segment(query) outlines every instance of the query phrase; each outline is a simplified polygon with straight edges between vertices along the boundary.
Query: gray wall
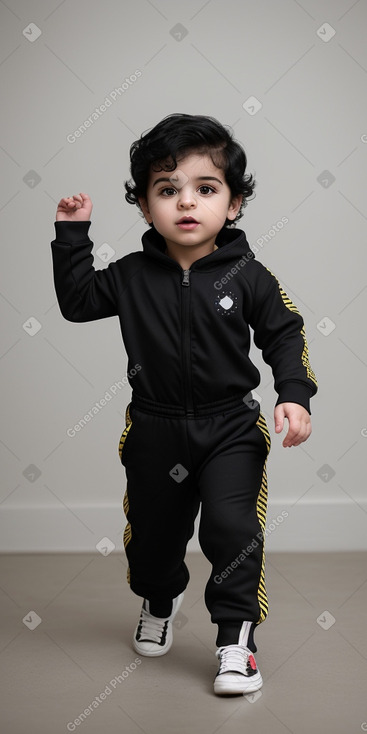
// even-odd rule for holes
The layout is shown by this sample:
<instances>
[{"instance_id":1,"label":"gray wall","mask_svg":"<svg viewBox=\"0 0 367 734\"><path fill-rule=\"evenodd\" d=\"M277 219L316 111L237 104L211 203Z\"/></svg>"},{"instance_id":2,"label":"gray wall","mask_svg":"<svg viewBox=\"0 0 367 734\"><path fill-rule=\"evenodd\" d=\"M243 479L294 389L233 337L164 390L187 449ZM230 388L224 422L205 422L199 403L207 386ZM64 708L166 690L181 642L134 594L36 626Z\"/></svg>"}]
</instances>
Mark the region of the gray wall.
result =
<instances>
[{"instance_id":1,"label":"gray wall","mask_svg":"<svg viewBox=\"0 0 367 734\"><path fill-rule=\"evenodd\" d=\"M366 177L367 137L366 74L366 3L341 0L192 2L174 3L167 0L104 3L10 0L0 6L2 34L0 64L2 115L0 222L2 233L1 302L4 322L0 364L3 393L1 405L1 550L25 551L93 550L105 536L121 551L124 520L122 504L126 476L116 453L131 387L114 388L116 394L82 430L72 437L66 433L126 374L127 362L117 318L76 325L63 320L55 299L50 245L57 202L63 196L86 190L94 204L91 229L96 269L108 265L96 252L108 243L116 259L141 247L140 238L146 227L137 210L125 203L123 182L129 175L128 149L132 141L170 112L210 114L231 127L247 151L249 168L257 180L256 198L250 202L240 223L258 256L276 275L304 316L312 366L319 381L319 392L312 402L313 433L306 444L285 451L273 425L274 390L271 371L255 347L251 353L263 376L258 391L273 440L269 462L268 550L366 549L365 459L367 448L365 311L366 307ZM111 104L77 139L73 133L107 99ZM288 513L282 523L272 521L283 512ZM261 109L251 106L250 97L258 99ZM274 227L284 217L287 221L278 232ZM198 548L196 537L189 548Z\"/></svg>"}]
</instances>

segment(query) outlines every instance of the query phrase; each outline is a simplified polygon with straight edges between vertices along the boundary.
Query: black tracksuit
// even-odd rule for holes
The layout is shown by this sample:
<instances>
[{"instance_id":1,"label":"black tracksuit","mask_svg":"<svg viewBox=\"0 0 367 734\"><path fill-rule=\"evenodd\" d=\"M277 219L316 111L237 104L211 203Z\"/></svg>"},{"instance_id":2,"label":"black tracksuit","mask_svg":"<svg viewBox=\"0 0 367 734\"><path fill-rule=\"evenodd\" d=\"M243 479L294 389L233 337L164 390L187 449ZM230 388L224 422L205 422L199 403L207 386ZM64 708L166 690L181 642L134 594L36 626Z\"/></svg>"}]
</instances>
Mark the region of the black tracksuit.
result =
<instances>
[{"instance_id":1,"label":"black tracksuit","mask_svg":"<svg viewBox=\"0 0 367 734\"><path fill-rule=\"evenodd\" d=\"M132 392L118 449L127 478L124 507L128 522L124 534L124 545L129 564L128 578L132 591L157 603L176 596L187 587L189 575L184 559L188 540L193 536L195 518L201 505L199 542L213 569L205 589L205 601L213 622L218 624L217 646L236 643L243 620L253 622L249 647L256 651L252 630L267 617L268 604L265 586L264 536L267 504L266 462L270 446L270 435L259 405L250 392L259 385L260 375L249 356L251 326L255 343L271 367L279 402L296 402L310 411L310 398L317 392L317 383L309 361L303 318L269 269L255 259L242 229L224 228L216 237L217 250L199 259L187 271L165 253L166 243L153 227L142 235L143 249L124 256L100 270L94 270L88 222L55 222L56 239L51 243L56 294L62 315L71 322L84 322L118 315L128 360L128 377Z\"/></svg>"}]
</instances>

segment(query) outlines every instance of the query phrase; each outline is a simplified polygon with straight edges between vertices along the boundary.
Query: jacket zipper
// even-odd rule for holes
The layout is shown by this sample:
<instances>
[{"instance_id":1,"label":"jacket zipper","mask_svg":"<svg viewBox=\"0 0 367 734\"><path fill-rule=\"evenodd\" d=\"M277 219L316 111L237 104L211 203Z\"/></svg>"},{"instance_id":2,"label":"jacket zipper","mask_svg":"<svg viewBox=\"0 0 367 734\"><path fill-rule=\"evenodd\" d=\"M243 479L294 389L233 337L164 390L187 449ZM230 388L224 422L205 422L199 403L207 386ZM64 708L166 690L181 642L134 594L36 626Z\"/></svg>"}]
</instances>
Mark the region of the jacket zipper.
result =
<instances>
[{"instance_id":1,"label":"jacket zipper","mask_svg":"<svg viewBox=\"0 0 367 734\"><path fill-rule=\"evenodd\" d=\"M190 300L190 290L184 290L183 295L183 345L184 367L184 377L185 403L186 415L190 417L194 415L192 396L191 371L190 348L190 320L189 316ZM182 269L183 275L181 282L182 286L190 286L190 269L186 270Z\"/></svg>"}]
</instances>

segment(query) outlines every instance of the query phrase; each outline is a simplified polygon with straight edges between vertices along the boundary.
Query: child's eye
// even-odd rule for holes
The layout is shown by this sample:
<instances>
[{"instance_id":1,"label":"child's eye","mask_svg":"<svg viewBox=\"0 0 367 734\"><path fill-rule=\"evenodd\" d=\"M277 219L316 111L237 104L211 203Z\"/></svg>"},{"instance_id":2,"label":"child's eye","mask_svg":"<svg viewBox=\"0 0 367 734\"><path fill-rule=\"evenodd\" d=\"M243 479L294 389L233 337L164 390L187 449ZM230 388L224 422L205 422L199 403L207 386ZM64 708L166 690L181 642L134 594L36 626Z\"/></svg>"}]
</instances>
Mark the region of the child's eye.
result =
<instances>
[{"instance_id":1,"label":"child's eye","mask_svg":"<svg viewBox=\"0 0 367 734\"><path fill-rule=\"evenodd\" d=\"M176 193L176 191L174 188L170 187L165 187L167 188L162 189L160 193L164 195L165 196L171 196L171 195Z\"/></svg>"},{"instance_id":2,"label":"child's eye","mask_svg":"<svg viewBox=\"0 0 367 734\"><path fill-rule=\"evenodd\" d=\"M215 190L214 188L208 185L202 185L199 190L200 190L202 194L212 193L216 191Z\"/></svg>"}]
</instances>

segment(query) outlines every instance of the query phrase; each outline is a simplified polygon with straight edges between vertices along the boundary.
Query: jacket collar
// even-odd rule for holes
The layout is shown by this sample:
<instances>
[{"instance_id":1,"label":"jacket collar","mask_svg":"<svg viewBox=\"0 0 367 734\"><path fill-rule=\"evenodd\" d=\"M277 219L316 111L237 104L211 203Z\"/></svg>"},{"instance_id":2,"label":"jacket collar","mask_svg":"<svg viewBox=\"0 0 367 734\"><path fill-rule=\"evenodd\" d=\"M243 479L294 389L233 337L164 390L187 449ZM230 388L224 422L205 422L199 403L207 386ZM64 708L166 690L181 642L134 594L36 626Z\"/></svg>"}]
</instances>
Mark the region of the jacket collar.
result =
<instances>
[{"instance_id":1,"label":"jacket collar","mask_svg":"<svg viewBox=\"0 0 367 734\"><path fill-rule=\"evenodd\" d=\"M211 270L216 269L224 263L229 261L236 262L242 258L254 259L255 255L251 249L248 242L244 231L236 228L224 228L218 234L216 238L216 245L219 247L211 253L195 261L190 268L193 270ZM178 263L165 253L166 245L164 238L152 227L142 235L142 240L143 250L146 255L154 259L159 263L167 267L181 268Z\"/></svg>"}]
</instances>

